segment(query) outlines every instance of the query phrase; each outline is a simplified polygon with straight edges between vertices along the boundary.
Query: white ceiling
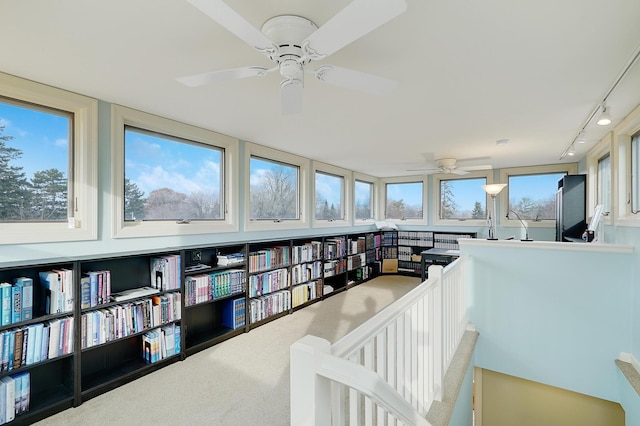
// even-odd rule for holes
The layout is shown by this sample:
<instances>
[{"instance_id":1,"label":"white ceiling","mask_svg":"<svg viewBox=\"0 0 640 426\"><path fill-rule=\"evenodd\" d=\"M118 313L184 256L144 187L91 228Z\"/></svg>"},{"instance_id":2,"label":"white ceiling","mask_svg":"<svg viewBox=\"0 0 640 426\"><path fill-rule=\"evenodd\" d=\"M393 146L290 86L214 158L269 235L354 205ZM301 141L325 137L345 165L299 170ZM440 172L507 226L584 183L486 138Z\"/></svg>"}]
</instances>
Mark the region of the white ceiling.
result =
<instances>
[{"instance_id":1,"label":"white ceiling","mask_svg":"<svg viewBox=\"0 0 640 426\"><path fill-rule=\"evenodd\" d=\"M407 0L407 12L313 66L327 63L396 80L400 84L391 96L377 97L329 85L308 77L304 85L304 113L291 116L281 116L278 73L195 88L186 87L175 80L181 76L252 65L270 67L273 63L184 0L7 0L0 2L0 71L213 130L239 138L379 177L409 175L408 169L422 162L423 156L464 158L491 157L483 162L497 168L556 163L640 46L640 0ZM270 17L285 14L302 15L320 26L346 6L351 0L227 0L227 4L258 28ZM615 124L640 103L640 62L608 98ZM577 146L577 156L562 161L576 161L609 130L591 123L587 128L587 144ZM497 146L496 140L509 139L507 146Z\"/></svg>"}]
</instances>

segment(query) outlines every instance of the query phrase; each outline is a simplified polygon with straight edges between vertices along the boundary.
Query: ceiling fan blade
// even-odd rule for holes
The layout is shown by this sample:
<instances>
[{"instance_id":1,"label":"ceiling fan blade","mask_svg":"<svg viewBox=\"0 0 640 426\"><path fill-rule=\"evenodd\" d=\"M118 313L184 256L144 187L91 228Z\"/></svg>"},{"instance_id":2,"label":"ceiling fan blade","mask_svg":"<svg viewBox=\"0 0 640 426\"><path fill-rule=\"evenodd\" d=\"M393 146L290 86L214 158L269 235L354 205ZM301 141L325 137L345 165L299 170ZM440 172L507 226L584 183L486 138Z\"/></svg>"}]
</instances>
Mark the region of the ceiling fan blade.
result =
<instances>
[{"instance_id":1,"label":"ceiling fan blade","mask_svg":"<svg viewBox=\"0 0 640 426\"><path fill-rule=\"evenodd\" d=\"M477 165L475 166L465 166L459 167L459 170L470 171L474 171L491 170L493 166L489 165Z\"/></svg>"},{"instance_id":2,"label":"ceiling fan blade","mask_svg":"<svg viewBox=\"0 0 640 426\"><path fill-rule=\"evenodd\" d=\"M417 171L422 172L426 174L431 174L440 172L440 169L438 168L412 168L410 169L406 169L406 171Z\"/></svg>"},{"instance_id":3,"label":"ceiling fan blade","mask_svg":"<svg viewBox=\"0 0 640 426\"><path fill-rule=\"evenodd\" d=\"M397 85L396 81L358 71L353 70L330 65L323 65L315 70L313 73L317 79L326 83L349 89L355 90L374 95L387 95L391 94Z\"/></svg>"},{"instance_id":4,"label":"ceiling fan blade","mask_svg":"<svg viewBox=\"0 0 640 426\"><path fill-rule=\"evenodd\" d=\"M307 52L314 58L328 56L401 14L407 9L405 0L355 0L314 32L305 40Z\"/></svg>"},{"instance_id":5,"label":"ceiling fan blade","mask_svg":"<svg viewBox=\"0 0 640 426\"><path fill-rule=\"evenodd\" d=\"M292 80L284 80L281 84L281 101L282 115L293 115L302 112L303 90L303 83L299 80L290 79Z\"/></svg>"},{"instance_id":6,"label":"ceiling fan blade","mask_svg":"<svg viewBox=\"0 0 640 426\"><path fill-rule=\"evenodd\" d=\"M455 168L449 171L449 173L457 175L464 175L469 174L469 171L464 170Z\"/></svg>"},{"instance_id":7,"label":"ceiling fan blade","mask_svg":"<svg viewBox=\"0 0 640 426\"><path fill-rule=\"evenodd\" d=\"M205 14L249 45L260 51L272 50L275 44L259 30L252 25L222 0L186 0Z\"/></svg>"},{"instance_id":8,"label":"ceiling fan blade","mask_svg":"<svg viewBox=\"0 0 640 426\"><path fill-rule=\"evenodd\" d=\"M217 82L243 78L264 76L269 70L266 68L254 66L247 67L210 72L177 78L177 81L189 87L197 87Z\"/></svg>"}]
</instances>

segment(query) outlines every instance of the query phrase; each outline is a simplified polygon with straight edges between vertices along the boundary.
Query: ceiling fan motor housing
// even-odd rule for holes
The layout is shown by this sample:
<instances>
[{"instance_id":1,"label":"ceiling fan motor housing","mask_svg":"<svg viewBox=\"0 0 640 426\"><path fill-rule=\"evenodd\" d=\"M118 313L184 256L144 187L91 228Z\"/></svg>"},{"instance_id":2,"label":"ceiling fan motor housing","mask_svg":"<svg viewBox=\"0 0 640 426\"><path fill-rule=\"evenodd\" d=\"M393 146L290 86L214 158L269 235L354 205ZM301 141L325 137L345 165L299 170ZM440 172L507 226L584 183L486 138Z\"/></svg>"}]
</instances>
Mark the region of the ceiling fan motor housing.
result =
<instances>
[{"instance_id":1,"label":"ceiling fan motor housing","mask_svg":"<svg viewBox=\"0 0 640 426\"><path fill-rule=\"evenodd\" d=\"M261 28L262 33L274 42L278 48L275 53L269 56L272 61L279 63L290 60L295 60L301 64L308 63L310 59L304 54L302 42L318 28L312 21L302 17L291 15L283 15L274 17L266 21Z\"/></svg>"}]
</instances>

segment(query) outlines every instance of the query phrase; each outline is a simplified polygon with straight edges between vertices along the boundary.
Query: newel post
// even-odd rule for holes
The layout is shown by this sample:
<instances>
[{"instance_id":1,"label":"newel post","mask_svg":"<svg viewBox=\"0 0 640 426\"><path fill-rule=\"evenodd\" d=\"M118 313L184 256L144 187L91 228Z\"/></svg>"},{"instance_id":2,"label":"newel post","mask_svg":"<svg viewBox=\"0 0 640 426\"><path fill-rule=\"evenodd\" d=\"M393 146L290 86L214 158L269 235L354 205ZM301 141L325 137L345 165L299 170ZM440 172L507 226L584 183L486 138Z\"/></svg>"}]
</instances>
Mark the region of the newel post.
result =
<instances>
[{"instance_id":1,"label":"newel post","mask_svg":"<svg viewBox=\"0 0 640 426\"><path fill-rule=\"evenodd\" d=\"M292 425L304 425L327 426L331 425L331 384L329 380L317 374L317 367L323 354L330 354L330 344L327 340L314 336L307 335L290 346L290 409Z\"/></svg>"}]
</instances>

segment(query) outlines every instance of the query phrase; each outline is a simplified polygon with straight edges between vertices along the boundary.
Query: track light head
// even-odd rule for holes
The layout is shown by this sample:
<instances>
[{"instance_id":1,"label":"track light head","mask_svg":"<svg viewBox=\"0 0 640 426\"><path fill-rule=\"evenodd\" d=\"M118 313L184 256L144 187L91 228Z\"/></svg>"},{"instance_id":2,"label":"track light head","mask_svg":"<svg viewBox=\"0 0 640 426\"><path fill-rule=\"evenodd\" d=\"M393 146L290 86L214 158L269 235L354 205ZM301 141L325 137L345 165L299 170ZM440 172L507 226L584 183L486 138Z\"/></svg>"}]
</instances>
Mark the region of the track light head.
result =
<instances>
[{"instance_id":1,"label":"track light head","mask_svg":"<svg viewBox=\"0 0 640 426\"><path fill-rule=\"evenodd\" d=\"M573 143L569 148L568 152L567 150L567 155L570 156L574 156L575 154L575 149L573 145Z\"/></svg>"},{"instance_id":2,"label":"track light head","mask_svg":"<svg viewBox=\"0 0 640 426\"><path fill-rule=\"evenodd\" d=\"M603 103L601 107L601 113L599 118L598 119L597 124L602 126L611 124L612 119L611 121L610 109L607 105Z\"/></svg>"},{"instance_id":3,"label":"track light head","mask_svg":"<svg viewBox=\"0 0 640 426\"><path fill-rule=\"evenodd\" d=\"M580 131L577 138L577 143L580 144L584 144L586 141L585 131L584 129Z\"/></svg>"}]
</instances>

